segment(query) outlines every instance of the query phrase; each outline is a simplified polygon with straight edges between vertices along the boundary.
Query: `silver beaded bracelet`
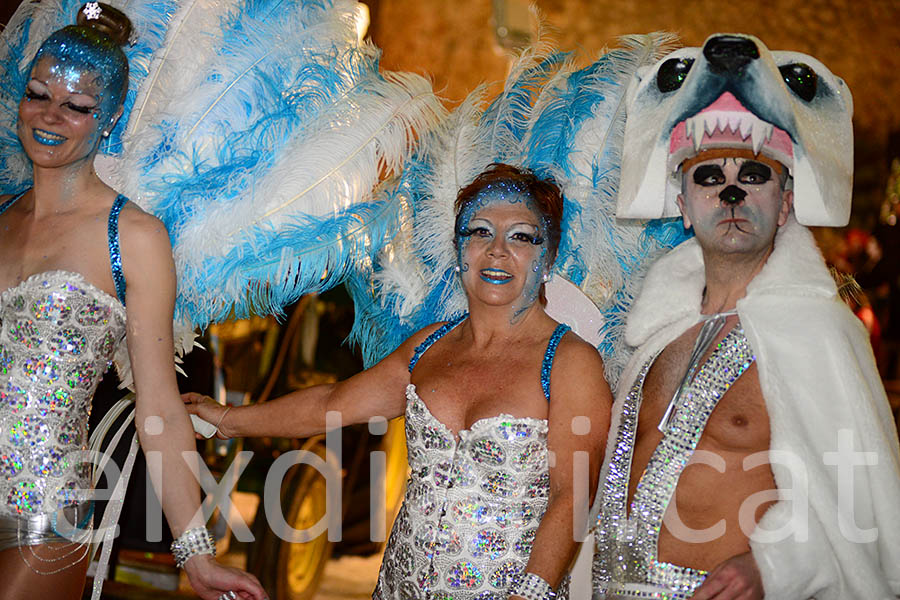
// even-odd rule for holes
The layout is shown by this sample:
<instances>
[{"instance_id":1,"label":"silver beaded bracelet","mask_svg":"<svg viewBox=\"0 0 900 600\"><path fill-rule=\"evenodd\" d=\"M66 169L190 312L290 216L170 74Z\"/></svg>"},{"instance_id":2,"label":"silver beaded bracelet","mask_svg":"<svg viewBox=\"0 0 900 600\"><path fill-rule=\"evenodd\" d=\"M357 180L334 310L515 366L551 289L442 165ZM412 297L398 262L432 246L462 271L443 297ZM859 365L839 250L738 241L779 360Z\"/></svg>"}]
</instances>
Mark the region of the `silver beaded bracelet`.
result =
<instances>
[{"instance_id":1,"label":"silver beaded bracelet","mask_svg":"<svg viewBox=\"0 0 900 600\"><path fill-rule=\"evenodd\" d=\"M553 600L557 597L549 583L541 577L532 573L524 573L518 580L509 590L508 594L511 596L518 596L528 600Z\"/></svg>"},{"instance_id":2,"label":"silver beaded bracelet","mask_svg":"<svg viewBox=\"0 0 900 600\"><path fill-rule=\"evenodd\" d=\"M175 564L177 568L181 568L187 560L196 555L207 554L216 555L215 543L212 536L206 527L197 527L183 532L171 545L171 550L175 560Z\"/></svg>"}]
</instances>

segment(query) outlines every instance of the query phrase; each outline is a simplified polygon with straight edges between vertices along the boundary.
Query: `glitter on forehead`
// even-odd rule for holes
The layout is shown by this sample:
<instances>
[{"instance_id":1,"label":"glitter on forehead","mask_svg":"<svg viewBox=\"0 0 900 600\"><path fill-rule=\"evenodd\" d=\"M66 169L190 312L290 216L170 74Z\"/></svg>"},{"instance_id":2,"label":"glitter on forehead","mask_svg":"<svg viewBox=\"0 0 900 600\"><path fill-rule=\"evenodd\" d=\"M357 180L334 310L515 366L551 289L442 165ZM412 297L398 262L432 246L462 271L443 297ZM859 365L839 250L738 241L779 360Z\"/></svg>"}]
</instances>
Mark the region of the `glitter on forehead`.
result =
<instances>
[{"instance_id":1,"label":"glitter on forehead","mask_svg":"<svg viewBox=\"0 0 900 600\"><path fill-rule=\"evenodd\" d=\"M540 254L533 262L520 298L514 302L512 320L516 320L538 301L544 272L549 271L552 266L548 251L550 247L549 236L551 229L551 222L548 216L543 213L533 198L527 186L515 181L500 180L486 185L464 205L457 216L454 233L457 252L457 263L461 272L467 272L470 266L463 259L469 239L468 226L476 212L496 202L521 203L539 218L538 231Z\"/></svg>"},{"instance_id":2,"label":"glitter on forehead","mask_svg":"<svg viewBox=\"0 0 900 600\"><path fill-rule=\"evenodd\" d=\"M515 181L502 180L488 184L476 194L462 207L456 220L456 229L455 234L458 238L476 212L494 202L505 201L511 204L523 203L526 207L539 217L540 223L539 230L540 236L544 238L546 244L547 234L550 228L549 218L541 212L533 199L526 185Z\"/></svg>"},{"instance_id":3,"label":"glitter on forehead","mask_svg":"<svg viewBox=\"0 0 900 600\"><path fill-rule=\"evenodd\" d=\"M71 90L76 81L85 82L81 78L84 73L95 73L99 89L98 99L102 117L109 119L114 115L127 88L127 61L118 47L107 37L84 27L70 26L55 32L47 39L38 51L32 64L32 70L40 59L47 57L56 61L52 68L53 75L63 78Z\"/></svg>"}]
</instances>

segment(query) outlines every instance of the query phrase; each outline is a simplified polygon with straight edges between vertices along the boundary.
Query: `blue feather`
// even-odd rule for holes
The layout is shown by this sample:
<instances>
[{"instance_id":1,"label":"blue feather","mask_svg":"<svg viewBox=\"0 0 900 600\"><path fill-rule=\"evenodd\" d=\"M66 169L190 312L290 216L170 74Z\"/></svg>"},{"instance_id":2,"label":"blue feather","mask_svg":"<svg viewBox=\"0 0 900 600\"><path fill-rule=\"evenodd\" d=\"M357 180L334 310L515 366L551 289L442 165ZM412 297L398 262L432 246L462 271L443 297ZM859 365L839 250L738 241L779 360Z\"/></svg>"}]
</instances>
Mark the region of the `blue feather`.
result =
<instances>
[{"instance_id":1,"label":"blue feather","mask_svg":"<svg viewBox=\"0 0 900 600\"><path fill-rule=\"evenodd\" d=\"M513 80L507 83L506 87L483 113L482 126L489 134L489 146L498 162L508 162L515 157L507 150L514 147L517 151L528 125L533 101L552 72L564 62L569 54L554 52L543 58L535 64L527 67Z\"/></svg>"},{"instance_id":2,"label":"blue feather","mask_svg":"<svg viewBox=\"0 0 900 600\"><path fill-rule=\"evenodd\" d=\"M397 228L399 205L388 202L360 203L337 215L320 218L304 215L277 227L263 226L242 232L242 239L225 256L209 258L200 264L189 266L182 279L191 287L180 291L178 306L183 316L189 316L195 325L201 326L233 316L244 319L251 314L280 314L283 308L306 293L326 290L345 280L351 265L343 259L343 253L350 253L358 260L370 260ZM281 272L281 280L272 278L282 260L300 267ZM242 296L241 291L246 291L246 297L235 302L232 295Z\"/></svg>"},{"instance_id":3,"label":"blue feather","mask_svg":"<svg viewBox=\"0 0 900 600\"><path fill-rule=\"evenodd\" d=\"M576 134L585 120L591 117L596 106L607 99L603 91L597 89L602 64L610 60L611 53L602 57L593 65L569 75L566 89L552 101L540 112L530 130L530 134L524 150L524 164L538 174L546 176L559 170L570 177L574 175L569 157Z\"/></svg>"},{"instance_id":4,"label":"blue feather","mask_svg":"<svg viewBox=\"0 0 900 600\"><path fill-rule=\"evenodd\" d=\"M130 2L126 10L135 30L134 44L122 48L129 62L129 87L123 106L123 114L101 147L101 152L108 154L116 154L122 151L123 143L123 136L140 87L144 80L150 74L152 56L164 43L168 25L178 6L178 0L143 0Z\"/></svg>"},{"instance_id":5,"label":"blue feather","mask_svg":"<svg viewBox=\"0 0 900 600\"><path fill-rule=\"evenodd\" d=\"M378 70L378 49L358 42L351 11L356 5L318 0L247 0L220 18L220 39L196 61L189 75L204 74L189 86L181 82L189 107L180 109L178 97L168 100L172 110L160 109L143 124L142 148L132 158L141 175L134 186L149 209L161 219L169 230L179 271L176 312L199 327L235 314L276 313L305 293L324 290L338 284L357 262L369 262L400 226L400 205L390 199L368 200L384 162L387 171L407 154L413 128L424 133L442 112L425 80L402 75L383 76ZM315 153L316 164L295 164L290 149ZM216 222L228 230L216 230Z\"/></svg>"}]
</instances>

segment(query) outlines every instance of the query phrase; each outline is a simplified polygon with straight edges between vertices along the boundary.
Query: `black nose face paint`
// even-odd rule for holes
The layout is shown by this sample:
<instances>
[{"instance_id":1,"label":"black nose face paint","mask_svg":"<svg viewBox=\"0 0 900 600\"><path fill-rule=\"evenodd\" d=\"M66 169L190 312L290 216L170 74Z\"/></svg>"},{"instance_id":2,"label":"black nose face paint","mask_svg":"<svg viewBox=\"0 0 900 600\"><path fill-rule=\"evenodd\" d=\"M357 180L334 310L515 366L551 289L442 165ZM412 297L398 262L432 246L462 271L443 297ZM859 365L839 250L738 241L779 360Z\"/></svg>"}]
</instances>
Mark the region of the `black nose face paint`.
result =
<instances>
[{"instance_id":1,"label":"black nose face paint","mask_svg":"<svg viewBox=\"0 0 900 600\"><path fill-rule=\"evenodd\" d=\"M741 203L745 198L748 193L735 185L729 185L719 193L719 197L722 202L727 205L732 205Z\"/></svg>"}]
</instances>

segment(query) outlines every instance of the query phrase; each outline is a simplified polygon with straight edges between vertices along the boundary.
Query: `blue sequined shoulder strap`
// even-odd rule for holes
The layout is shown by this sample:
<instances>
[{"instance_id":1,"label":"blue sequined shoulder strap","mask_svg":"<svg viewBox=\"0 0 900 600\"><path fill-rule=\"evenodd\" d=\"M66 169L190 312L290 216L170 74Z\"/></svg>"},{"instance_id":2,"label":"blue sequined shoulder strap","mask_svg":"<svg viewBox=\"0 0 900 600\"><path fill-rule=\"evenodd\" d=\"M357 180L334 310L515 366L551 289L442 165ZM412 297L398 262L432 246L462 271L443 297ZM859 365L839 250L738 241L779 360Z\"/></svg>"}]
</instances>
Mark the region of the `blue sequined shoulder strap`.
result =
<instances>
[{"instance_id":1,"label":"blue sequined shoulder strap","mask_svg":"<svg viewBox=\"0 0 900 600\"><path fill-rule=\"evenodd\" d=\"M0 214L2 214L27 192L27 190L14 195L10 198L3 202L0 206Z\"/></svg>"},{"instance_id":2,"label":"blue sequined shoulder strap","mask_svg":"<svg viewBox=\"0 0 900 600\"><path fill-rule=\"evenodd\" d=\"M541 371L541 385L545 398L549 403L550 397L550 376L554 359L558 345L563 336L571 329L568 325L562 324L558 324L550 338L547 348L544 355Z\"/></svg>"},{"instance_id":3,"label":"blue sequined shoulder strap","mask_svg":"<svg viewBox=\"0 0 900 600\"><path fill-rule=\"evenodd\" d=\"M437 341L458 325L469 316L465 313L449 321L437 329L432 333L420 344L415 348L413 357L410 361L408 369L411 374L422 355Z\"/></svg>"},{"instance_id":4,"label":"blue sequined shoulder strap","mask_svg":"<svg viewBox=\"0 0 900 600\"><path fill-rule=\"evenodd\" d=\"M108 222L108 241L111 269L116 291L117 297L124 307L125 304L126 281L123 272L119 238L119 216L124 205L128 202L128 198L119 194L115 200L110 211Z\"/></svg>"}]
</instances>

